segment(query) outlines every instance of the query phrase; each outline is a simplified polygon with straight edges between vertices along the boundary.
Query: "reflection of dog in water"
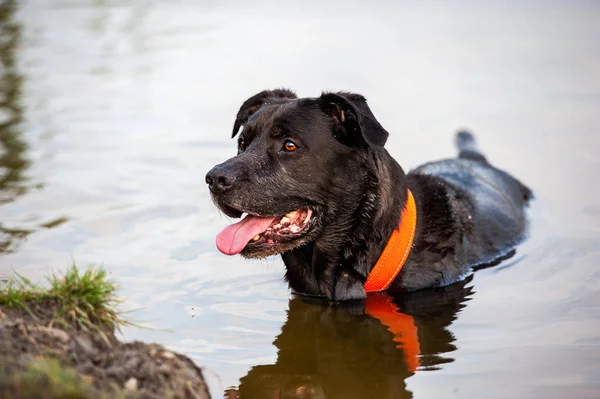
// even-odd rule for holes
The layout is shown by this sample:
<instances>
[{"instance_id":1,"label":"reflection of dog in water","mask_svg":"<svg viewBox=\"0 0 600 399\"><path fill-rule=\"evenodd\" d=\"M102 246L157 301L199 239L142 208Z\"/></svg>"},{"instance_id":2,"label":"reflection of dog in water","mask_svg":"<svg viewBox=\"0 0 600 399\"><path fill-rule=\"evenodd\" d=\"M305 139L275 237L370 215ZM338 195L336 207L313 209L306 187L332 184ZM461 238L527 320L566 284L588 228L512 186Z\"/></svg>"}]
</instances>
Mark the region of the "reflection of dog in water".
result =
<instances>
[{"instance_id":1,"label":"reflection of dog in water","mask_svg":"<svg viewBox=\"0 0 600 399\"><path fill-rule=\"evenodd\" d=\"M305 298L297 297L290 300L288 318L274 344L278 349L278 358L275 364L254 366L242 380L238 390L233 389L226 391L226 397L247 399L274 398L412 398L412 393L406 389L405 379L413 374L418 366L422 369L434 369L441 364L454 360L444 355L455 350L454 338L448 328L472 292L472 287L466 287L470 279L447 287L415 292L393 299L385 294L370 295L364 303L349 305L331 306Z\"/></svg>"}]
</instances>

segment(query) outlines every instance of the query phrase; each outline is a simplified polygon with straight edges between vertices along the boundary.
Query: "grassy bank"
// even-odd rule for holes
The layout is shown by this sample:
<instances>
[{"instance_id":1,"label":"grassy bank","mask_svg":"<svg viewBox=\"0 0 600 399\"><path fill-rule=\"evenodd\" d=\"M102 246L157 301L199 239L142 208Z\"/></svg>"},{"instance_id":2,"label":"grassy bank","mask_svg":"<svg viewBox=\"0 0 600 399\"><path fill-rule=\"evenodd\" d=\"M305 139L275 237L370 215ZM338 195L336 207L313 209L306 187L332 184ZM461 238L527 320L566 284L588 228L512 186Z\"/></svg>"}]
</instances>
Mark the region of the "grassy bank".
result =
<instances>
[{"instance_id":1,"label":"grassy bank","mask_svg":"<svg viewBox=\"0 0 600 399\"><path fill-rule=\"evenodd\" d=\"M55 312L52 321L70 327L85 329L92 329L100 331L104 329L114 330L128 323L120 317L116 309L120 302L115 295L117 287L114 282L108 279L105 271L99 268L89 268L82 274L74 264L62 276L52 275L47 278L48 288L44 288L19 275L12 277L0 293L0 305L8 308L25 310L34 317L41 307L45 308L51 306Z\"/></svg>"},{"instance_id":2,"label":"grassy bank","mask_svg":"<svg viewBox=\"0 0 600 399\"><path fill-rule=\"evenodd\" d=\"M63 275L51 275L42 286L16 274L0 290L0 398L131 398L135 397L154 398L209 398L208 392L200 369L188 357L173 353L158 345L138 342L122 343L115 337L115 331L128 324L116 309L121 302L115 293L117 287L102 269L90 268L82 273L73 265Z\"/></svg>"}]
</instances>

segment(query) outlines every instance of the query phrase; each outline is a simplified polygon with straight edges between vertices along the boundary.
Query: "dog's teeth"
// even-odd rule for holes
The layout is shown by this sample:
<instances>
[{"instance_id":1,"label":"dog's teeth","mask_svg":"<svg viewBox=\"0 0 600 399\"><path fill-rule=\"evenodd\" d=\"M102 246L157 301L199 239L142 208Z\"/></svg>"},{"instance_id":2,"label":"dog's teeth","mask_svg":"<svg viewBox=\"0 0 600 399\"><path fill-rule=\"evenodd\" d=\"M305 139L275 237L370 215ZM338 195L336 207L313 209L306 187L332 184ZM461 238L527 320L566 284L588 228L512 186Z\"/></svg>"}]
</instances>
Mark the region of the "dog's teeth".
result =
<instances>
[{"instance_id":1,"label":"dog's teeth","mask_svg":"<svg viewBox=\"0 0 600 399\"><path fill-rule=\"evenodd\" d=\"M305 218L303 222L303 226L305 226L310 220L312 215L312 211L310 209L308 210L307 210Z\"/></svg>"},{"instance_id":2,"label":"dog's teeth","mask_svg":"<svg viewBox=\"0 0 600 399\"><path fill-rule=\"evenodd\" d=\"M294 233L298 232L302 229L300 227L296 225L292 225L291 227L290 225L290 231Z\"/></svg>"},{"instance_id":3,"label":"dog's teeth","mask_svg":"<svg viewBox=\"0 0 600 399\"><path fill-rule=\"evenodd\" d=\"M287 220L291 219L294 219L298 213L298 211L291 211L293 212L290 212L285 216L289 219Z\"/></svg>"},{"instance_id":4,"label":"dog's teeth","mask_svg":"<svg viewBox=\"0 0 600 399\"><path fill-rule=\"evenodd\" d=\"M275 224L274 226L272 226L273 229L277 229L281 228L281 224L277 223L279 224Z\"/></svg>"},{"instance_id":5,"label":"dog's teeth","mask_svg":"<svg viewBox=\"0 0 600 399\"><path fill-rule=\"evenodd\" d=\"M259 240L261 238L259 237L261 236L258 235L254 236L252 240L255 241Z\"/></svg>"},{"instance_id":6,"label":"dog's teeth","mask_svg":"<svg viewBox=\"0 0 600 399\"><path fill-rule=\"evenodd\" d=\"M284 224L289 222L290 220L291 219L285 216L283 217L282 218L280 222L280 224Z\"/></svg>"}]
</instances>

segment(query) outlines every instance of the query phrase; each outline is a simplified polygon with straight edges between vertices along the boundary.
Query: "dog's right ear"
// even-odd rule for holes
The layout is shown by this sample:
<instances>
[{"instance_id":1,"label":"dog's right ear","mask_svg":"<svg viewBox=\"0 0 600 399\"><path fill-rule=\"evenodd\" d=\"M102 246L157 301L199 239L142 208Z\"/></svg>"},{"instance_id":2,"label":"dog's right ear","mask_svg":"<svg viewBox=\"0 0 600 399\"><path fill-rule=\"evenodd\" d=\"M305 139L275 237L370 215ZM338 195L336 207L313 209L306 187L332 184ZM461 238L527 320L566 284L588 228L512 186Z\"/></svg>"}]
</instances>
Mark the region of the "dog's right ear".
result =
<instances>
[{"instance_id":1,"label":"dog's right ear","mask_svg":"<svg viewBox=\"0 0 600 399\"><path fill-rule=\"evenodd\" d=\"M237 114L232 133L232 138L236 136L241 128L256 111L266 104L280 100L289 99L296 99L297 97L295 93L287 89L276 89L274 90L265 90L247 99L240 108Z\"/></svg>"}]
</instances>

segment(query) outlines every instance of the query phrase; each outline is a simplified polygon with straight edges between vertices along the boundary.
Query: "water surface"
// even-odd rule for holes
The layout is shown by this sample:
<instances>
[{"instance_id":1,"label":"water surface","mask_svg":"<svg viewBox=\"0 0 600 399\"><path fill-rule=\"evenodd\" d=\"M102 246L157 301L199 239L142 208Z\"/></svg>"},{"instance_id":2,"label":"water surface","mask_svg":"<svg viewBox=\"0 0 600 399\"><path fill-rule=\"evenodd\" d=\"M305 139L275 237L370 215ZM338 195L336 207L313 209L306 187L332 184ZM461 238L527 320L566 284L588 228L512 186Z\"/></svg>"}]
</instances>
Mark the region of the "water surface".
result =
<instances>
[{"instance_id":1,"label":"water surface","mask_svg":"<svg viewBox=\"0 0 600 399\"><path fill-rule=\"evenodd\" d=\"M590 398L600 396L600 207L598 183L600 139L600 5L595 1L493 2L349 2L26 0L13 11L5 0L0 7L2 94L0 98L0 251L0 279L15 271L36 279L71 264L101 263L121 285L133 318L155 330L125 329L123 338L158 342L189 355L206 370L214 397L235 397L238 388L243 397L415 398ZM387 148L406 170L433 159L454 156L453 131L465 127L473 130L488 158L529 185L537 196L530 209L531 236L509 261L478 272L462 284L355 307L331 308L292 297L282 280L283 266L278 257L256 262L219 254L214 245L215 234L229 222L210 202L203 175L214 165L236 153L229 135L238 106L261 89L288 86L303 96L317 96L321 90L351 90L365 94L378 118L391 134Z\"/></svg>"}]
</instances>

